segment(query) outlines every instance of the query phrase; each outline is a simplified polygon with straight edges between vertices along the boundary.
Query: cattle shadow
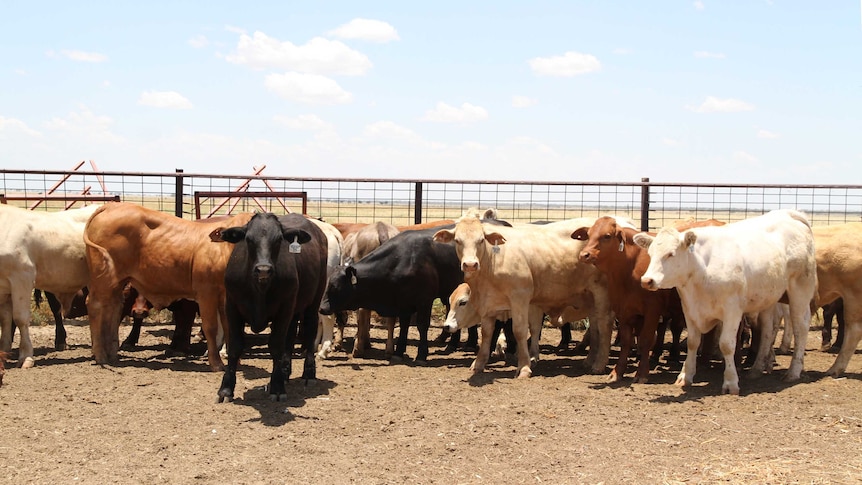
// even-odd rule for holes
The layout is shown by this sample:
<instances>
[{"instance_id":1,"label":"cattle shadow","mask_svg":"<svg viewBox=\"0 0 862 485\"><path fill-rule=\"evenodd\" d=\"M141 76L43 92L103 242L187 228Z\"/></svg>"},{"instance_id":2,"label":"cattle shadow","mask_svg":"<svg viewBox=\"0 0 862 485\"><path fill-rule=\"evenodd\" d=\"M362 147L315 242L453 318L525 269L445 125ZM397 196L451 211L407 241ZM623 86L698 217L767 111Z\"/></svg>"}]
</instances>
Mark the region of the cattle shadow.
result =
<instances>
[{"instance_id":1,"label":"cattle shadow","mask_svg":"<svg viewBox=\"0 0 862 485\"><path fill-rule=\"evenodd\" d=\"M294 378L289 380L286 387L287 401L272 401L266 386L258 386L245 390L241 397L236 397L231 403L223 403L223 405L238 405L251 407L261 415L246 421L250 423L259 423L269 427L278 427L300 419L319 419L315 417L308 417L294 412L305 406L308 400L324 398L329 395L331 390L338 385L333 381L323 379L307 380L299 378Z\"/></svg>"}]
</instances>

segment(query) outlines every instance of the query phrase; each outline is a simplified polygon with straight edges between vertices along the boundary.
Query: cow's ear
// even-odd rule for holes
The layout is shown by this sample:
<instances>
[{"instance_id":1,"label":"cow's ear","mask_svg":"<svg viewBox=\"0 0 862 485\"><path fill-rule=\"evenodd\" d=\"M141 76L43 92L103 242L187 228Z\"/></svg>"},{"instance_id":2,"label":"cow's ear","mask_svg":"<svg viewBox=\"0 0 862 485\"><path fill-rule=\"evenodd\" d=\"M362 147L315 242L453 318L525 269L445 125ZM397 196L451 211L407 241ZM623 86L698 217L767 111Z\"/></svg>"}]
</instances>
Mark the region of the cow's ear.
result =
<instances>
[{"instance_id":1,"label":"cow's ear","mask_svg":"<svg viewBox=\"0 0 862 485\"><path fill-rule=\"evenodd\" d=\"M696 241L697 236L694 232L690 231L686 231L684 234L683 241L684 248L688 249L693 247Z\"/></svg>"},{"instance_id":2,"label":"cow's ear","mask_svg":"<svg viewBox=\"0 0 862 485\"><path fill-rule=\"evenodd\" d=\"M506 240L502 235L496 232L485 233L485 238L487 242L493 245L500 245L505 244Z\"/></svg>"},{"instance_id":3,"label":"cow's ear","mask_svg":"<svg viewBox=\"0 0 862 485\"><path fill-rule=\"evenodd\" d=\"M433 240L437 242L444 243L448 243L454 241L454 231L446 229L443 229L436 232L433 236Z\"/></svg>"},{"instance_id":4,"label":"cow's ear","mask_svg":"<svg viewBox=\"0 0 862 485\"><path fill-rule=\"evenodd\" d=\"M246 227L235 227L231 228L219 228L210 233L211 240L215 242L226 242L235 244L243 240L246 234Z\"/></svg>"},{"instance_id":5,"label":"cow's ear","mask_svg":"<svg viewBox=\"0 0 862 485\"><path fill-rule=\"evenodd\" d=\"M633 238L634 242L640 247L646 249L653 243L654 237L648 234L644 233L636 233Z\"/></svg>"},{"instance_id":6,"label":"cow's ear","mask_svg":"<svg viewBox=\"0 0 862 485\"><path fill-rule=\"evenodd\" d=\"M573 232L570 238L581 241L586 241L589 239L588 234L588 228L582 227Z\"/></svg>"},{"instance_id":7,"label":"cow's ear","mask_svg":"<svg viewBox=\"0 0 862 485\"><path fill-rule=\"evenodd\" d=\"M311 235L307 232L303 230L294 228L284 229L282 231L283 238L287 241L293 242L294 240L300 244L305 244L311 240Z\"/></svg>"},{"instance_id":8,"label":"cow's ear","mask_svg":"<svg viewBox=\"0 0 862 485\"><path fill-rule=\"evenodd\" d=\"M355 285L358 283L357 274L355 267L351 266L346 266L345 271L346 275L350 278L351 285Z\"/></svg>"}]
</instances>

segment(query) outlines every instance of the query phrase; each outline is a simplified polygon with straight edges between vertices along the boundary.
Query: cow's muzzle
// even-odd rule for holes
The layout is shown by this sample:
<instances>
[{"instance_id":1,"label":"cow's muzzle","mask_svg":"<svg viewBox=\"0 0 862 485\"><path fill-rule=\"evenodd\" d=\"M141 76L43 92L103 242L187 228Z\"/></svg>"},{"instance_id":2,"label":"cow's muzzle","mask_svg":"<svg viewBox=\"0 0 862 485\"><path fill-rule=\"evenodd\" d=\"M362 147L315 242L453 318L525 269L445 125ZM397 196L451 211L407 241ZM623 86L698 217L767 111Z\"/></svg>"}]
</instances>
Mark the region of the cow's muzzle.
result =
<instances>
[{"instance_id":1,"label":"cow's muzzle","mask_svg":"<svg viewBox=\"0 0 862 485\"><path fill-rule=\"evenodd\" d=\"M256 280L260 283L268 283L271 279L273 275L273 269L272 265L264 264L259 264L261 265L256 265L253 271L253 274Z\"/></svg>"},{"instance_id":2,"label":"cow's muzzle","mask_svg":"<svg viewBox=\"0 0 862 485\"><path fill-rule=\"evenodd\" d=\"M657 282L653 278L643 277L641 279L641 286L645 289L652 291L657 291L659 288Z\"/></svg>"},{"instance_id":3,"label":"cow's muzzle","mask_svg":"<svg viewBox=\"0 0 862 485\"><path fill-rule=\"evenodd\" d=\"M478 261L463 261L462 264L462 271L466 273L470 272L474 272L478 271L480 266Z\"/></svg>"}]
</instances>

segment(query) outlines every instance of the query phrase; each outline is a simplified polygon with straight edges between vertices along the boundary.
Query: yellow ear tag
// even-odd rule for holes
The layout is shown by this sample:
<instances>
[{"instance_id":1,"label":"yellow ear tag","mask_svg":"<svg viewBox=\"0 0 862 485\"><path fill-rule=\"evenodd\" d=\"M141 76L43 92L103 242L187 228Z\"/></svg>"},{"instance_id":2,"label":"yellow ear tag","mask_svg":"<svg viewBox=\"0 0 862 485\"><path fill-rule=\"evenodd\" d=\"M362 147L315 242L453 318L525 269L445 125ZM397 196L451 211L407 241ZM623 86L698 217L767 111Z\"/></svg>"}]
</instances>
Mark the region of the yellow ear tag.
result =
<instances>
[{"instance_id":1,"label":"yellow ear tag","mask_svg":"<svg viewBox=\"0 0 862 485\"><path fill-rule=\"evenodd\" d=\"M301 253L301 246L297 241L297 237L295 236L293 241L289 246L289 251L290 253L294 253L296 254Z\"/></svg>"}]
</instances>

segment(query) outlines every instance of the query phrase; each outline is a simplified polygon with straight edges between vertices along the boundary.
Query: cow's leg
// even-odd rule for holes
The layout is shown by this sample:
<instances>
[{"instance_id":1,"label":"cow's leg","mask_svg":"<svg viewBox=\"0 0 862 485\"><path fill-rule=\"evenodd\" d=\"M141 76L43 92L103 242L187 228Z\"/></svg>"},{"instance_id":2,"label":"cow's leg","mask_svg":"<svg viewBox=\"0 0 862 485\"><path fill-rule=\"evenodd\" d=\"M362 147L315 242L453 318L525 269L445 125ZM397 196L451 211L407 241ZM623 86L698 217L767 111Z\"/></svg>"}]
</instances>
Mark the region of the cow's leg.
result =
<instances>
[{"instance_id":1,"label":"cow's leg","mask_svg":"<svg viewBox=\"0 0 862 485\"><path fill-rule=\"evenodd\" d=\"M443 352L446 354L452 353L458 350L458 347L460 343L461 329L459 328L452 332L448 332L447 330L443 329L440 334L444 336L444 342L446 337L448 338L448 342Z\"/></svg>"},{"instance_id":2,"label":"cow's leg","mask_svg":"<svg viewBox=\"0 0 862 485\"><path fill-rule=\"evenodd\" d=\"M53 293L45 292L45 296L55 321L55 350L59 351L66 350L67 346L66 340L67 338L67 332L65 330L61 303ZM68 308L72 305L70 300Z\"/></svg>"},{"instance_id":3,"label":"cow's leg","mask_svg":"<svg viewBox=\"0 0 862 485\"><path fill-rule=\"evenodd\" d=\"M140 337L140 333L142 326L143 318L138 315L132 315L132 328L129 333L122 343L120 348L127 351L134 350L137 346Z\"/></svg>"},{"instance_id":4,"label":"cow's leg","mask_svg":"<svg viewBox=\"0 0 862 485\"><path fill-rule=\"evenodd\" d=\"M226 400L229 402L233 400L234 396L236 381L236 374L240 358L244 348L245 335L243 319L234 306L227 307L229 333L227 347L228 361L218 393L218 402L220 403Z\"/></svg>"},{"instance_id":5,"label":"cow's leg","mask_svg":"<svg viewBox=\"0 0 862 485\"><path fill-rule=\"evenodd\" d=\"M428 334L430 325L432 302L428 302L427 304L421 305L419 311L416 312L415 317L416 325L419 335L418 348L417 353L416 362L421 363L426 363L428 358L429 350Z\"/></svg>"},{"instance_id":6,"label":"cow's leg","mask_svg":"<svg viewBox=\"0 0 862 485\"><path fill-rule=\"evenodd\" d=\"M589 319L591 327L595 326L595 329L591 336L590 349L585 363L592 374L603 374L608 364L611 344L612 322L610 305L606 287L604 285L594 284L591 290L593 294L594 304Z\"/></svg>"},{"instance_id":7,"label":"cow's leg","mask_svg":"<svg viewBox=\"0 0 862 485\"><path fill-rule=\"evenodd\" d=\"M269 387L270 400L275 401L286 401L287 397L285 384L291 373L291 362L293 345L296 333L296 324L292 317L293 313L292 308L289 313L285 312L286 316L282 316L272 320L271 332L268 344L273 366Z\"/></svg>"},{"instance_id":8,"label":"cow's leg","mask_svg":"<svg viewBox=\"0 0 862 485\"><path fill-rule=\"evenodd\" d=\"M781 343L777 351L781 355L786 355L790 353L791 348L792 344L793 330L793 326L791 322L789 317L784 318L784 328L782 334L782 338ZM777 320L775 323L775 333L777 333Z\"/></svg>"},{"instance_id":9,"label":"cow's leg","mask_svg":"<svg viewBox=\"0 0 862 485\"><path fill-rule=\"evenodd\" d=\"M635 382L640 383L644 383L648 382L651 366L652 358L650 354L653 350L656 343L660 314L655 309L650 309L644 317L642 327L638 339L638 350L640 359L637 372L635 378ZM658 361L658 357L663 350L661 344L654 360ZM664 335L662 333L662 344Z\"/></svg>"},{"instance_id":10,"label":"cow's leg","mask_svg":"<svg viewBox=\"0 0 862 485\"><path fill-rule=\"evenodd\" d=\"M687 355L683 367L676 380L675 384L684 387L691 386L696 370L696 364L698 359L697 352L701 342L702 334L698 326L692 323L687 323Z\"/></svg>"},{"instance_id":11,"label":"cow's leg","mask_svg":"<svg viewBox=\"0 0 862 485\"><path fill-rule=\"evenodd\" d=\"M725 317L722 321L721 334L719 340L719 347L723 357L725 365L722 388L722 393L726 392L732 395L739 395L739 380L735 362L735 353L737 345L737 340L738 330L742 317L742 313L735 311L725 311Z\"/></svg>"},{"instance_id":12,"label":"cow's leg","mask_svg":"<svg viewBox=\"0 0 862 485\"><path fill-rule=\"evenodd\" d=\"M529 347L530 327L528 312L529 301L519 302L511 301L511 313L513 324L513 331L515 339L518 344L517 354L518 360L518 366L516 374L518 378L526 378L531 377L532 373Z\"/></svg>"},{"instance_id":13,"label":"cow's leg","mask_svg":"<svg viewBox=\"0 0 862 485\"><path fill-rule=\"evenodd\" d=\"M98 287L93 285L89 288L90 292L87 301L93 356L97 364L107 364L117 359L117 353L111 354L111 334L114 320L118 325L121 317L123 302L123 284L115 288L105 287Z\"/></svg>"},{"instance_id":14,"label":"cow's leg","mask_svg":"<svg viewBox=\"0 0 862 485\"><path fill-rule=\"evenodd\" d=\"M823 323L821 331L821 348L820 350L825 352L830 350L832 346L831 342L832 326L833 319L835 315L832 310L832 304L823 307Z\"/></svg>"},{"instance_id":15,"label":"cow's leg","mask_svg":"<svg viewBox=\"0 0 862 485\"><path fill-rule=\"evenodd\" d=\"M835 342L833 346L828 350L831 352L837 352L841 347L843 345L845 328L845 317L843 303L836 309L837 327L837 333Z\"/></svg>"},{"instance_id":16,"label":"cow's leg","mask_svg":"<svg viewBox=\"0 0 862 485\"><path fill-rule=\"evenodd\" d=\"M24 289L18 286L13 286L11 295L12 313L12 319L20 332L19 351L18 361L21 368L30 368L34 366L35 362L33 355L33 347L30 336L29 329L31 316L30 303L33 289L31 286Z\"/></svg>"},{"instance_id":17,"label":"cow's leg","mask_svg":"<svg viewBox=\"0 0 862 485\"><path fill-rule=\"evenodd\" d=\"M303 340L301 345L305 350L305 354L301 378L307 380L312 380L316 379L316 365L315 352L316 348L315 344L316 338L315 330L318 328L319 318L318 308L309 308L305 310L301 323L303 327L301 334ZM290 356L290 352L288 352L288 357ZM289 375L285 377L289 378Z\"/></svg>"},{"instance_id":18,"label":"cow's leg","mask_svg":"<svg viewBox=\"0 0 862 485\"><path fill-rule=\"evenodd\" d=\"M318 318L319 323L318 326L314 341L314 349L317 350L317 344L320 343L320 348L316 355L322 359L327 359L332 350L332 346L334 323L335 319L334 315L324 315L320 314Z\"/></svg>"},{"instance_id":19,"label":"cow's leg","mask_svg":"<svg viewBox=\"0 0 862 485\"><path fill-rule=\"evenodd\" d=\"M224 331L219 308L221 306L218 297L207 295L198 300L200 314L201 316L201 326L207 342L207 355L209 365L212 371L216 372L224 369L224 365L220 353ZM218 336L221 331L222 337ZM231 336L228 335L228 342ZM283 340L281 345L284 345Z\"/></svg>"},{"instance_id":20,"label":"cow's leg","mask_svg":"<svg viewBox=\"0 0 862 485\"><path fill-rule=\"evenodd\" d=\"M191 336L195 317L198 311L198 304L190 300L182 299L171 304L169 308L172 312L175 325L174 331L169 348L178 353L184 355L191 355ZM219 310L219 319L227 323L227 317Z\"/></svg>"},{"instance_id":21,"label":"cow's leg","mask_svg":"<svg viewBox=\"0 0 862 485\"><path fill-rule=\"evenodd\" d=\"M11 295L2 295L0 298L0 352L4 352L7 353L11 351L13 336L13 324L11 298Z\"/></svg>"},{"instance_id":22,"label":"cow's leg","mask_svg":"<svg viewBox=\"0 0 862 485\"><path fill-rule=\"evenodd\" d=\"M410 322L410 318L405 318L401 316L398 317L399 323L399 334L395 344L395 349L390 361L400 361L404 359L406 351L408 336Z\"/></svg>"},{"instance_id":23,"label":"cow's leg","mask_svg":"<svg viewBox=\"0 0 862 485\"><path fill-rule=\"evenodd\" d=\"M531 306L528 312L529 333L530 337L529 344L529 351L531 366L540 360L540 341L544 320L544 313L540 308ZM551 321L555 321L559 319L559 316L553 315Z\"/></svg>"},{"instance_id":24,"label":"cow's leg","mask_svg":"<svg viewBox=\"0 0 862 485\"><path fill-rule=\"evenodd\" d=\"M352 357L361 357L364 355L365 351L371 348L370 341L370 310L361 308L356 311L356 316L357 328L355 336Z\"/></svg>"},{"instance_id":25,"label":"cow's leg","mask_svg":"<svg viewBox=\"0 0 862 485\"><path fill-rule=\"evenodd\" d=\"M757 316L755 332L759 334L756 355L754 362L749 372L749 377L755 378L761 376L764 372L771 373L774 362L773 344L775 339L776 329L776 323L775 318L776 314L774 308L760 312Z\"/></svg>"},{"instance_id":26,"label":"cow's leg","mask_svg":"<svg viewBox=\"0 0 862 485\"><path fill-rule=\"evenodd\" d=\"M473 325L467 329L468 336L462 348L463 351L468 352L474 352L478 350L479 342L479 331L478 326Z\"/></svg>"},{"instance_id":27,"label":"cow's leg","mask_svg":"<svg viewBox=\"0 0 862 485\"><path fill-rule=\"evenodd\" d=\"M616 364L607 378L607 382L619 382L624 375L628 365L628 357L632 346L634 318L619 321L618 334L620 341L619 345L620 347L619 356Z\"/></svg>"},{"instance_id":28,"label":"cow's leg","mask_svg":"<svg viewBox=\"0 0 862 485\"><path fill-rule=\"evenodd\" d=\"M561 339L557 346L558 350L566 350L572 341L572 322L565 322L560 328Z\"/></svg>"},{"instance_id":29,"label":"cow's leg","mask_svg":"<svg viewBox=\"0 0 862 485\"><path fill-rule=\"evenodd\" d=\"M396 324L396 317L384 317L383 322L386 327L387 331L387 337L385 351L384 355L388 358L392 356L394 352L395 348L395 343L394 332Z\"/></svg>"},{"instance_id":30,"label":"cow's leg","mask_svg":"<svg viewBox=\"0 0 862 485\"><path fill-rule=\"evenodd\" d=\"M804 368L804 356L807 343L807 339L810 328L811 311L808 302L808 298L792 295L790 305L790 314L789 319L785 319L785 333L792 324L793 337L795 343L790 365L786 373L782 379L786 382L791 382L799 379ZM800 293L811 295L808 291Z\"/></svg>"},{"instance_id":31,"label":"cow's leg","mask_svg":"<svg viewBox=\"0 0 862 485\"><path fill-rule=\"evenodd\" d=\"M651 369L657 367L660 362L660 358L664 351L664 343L669 324L668 321L669 320L666 316L659 319L655 335L654 342L649 361L649 365Z\"/></svg>"},{"instance_id":32,"label":"cow's leg","mask_svg":"<svg viewBox=\"0 0 862 485\"><path fill-rule=\"evenodd\" d=\"M481 335L479 351L470 368L475 375L483 372L490 356L490 352L495 321L493 317L486 317L482 319L481 326Z\"/></svg>"},{"instance_id":33,"label":"cow's leg","mask_svg":"<svg viewBox=\"0 0 862 485\"><path fill-rule=\"evenodd\" d=\"M348 315L346 311L336 312L336 321L335 330L333 342L333 350L343 350L343 336L344 328L348 319Z\"/></svg>"}]
</instances>

